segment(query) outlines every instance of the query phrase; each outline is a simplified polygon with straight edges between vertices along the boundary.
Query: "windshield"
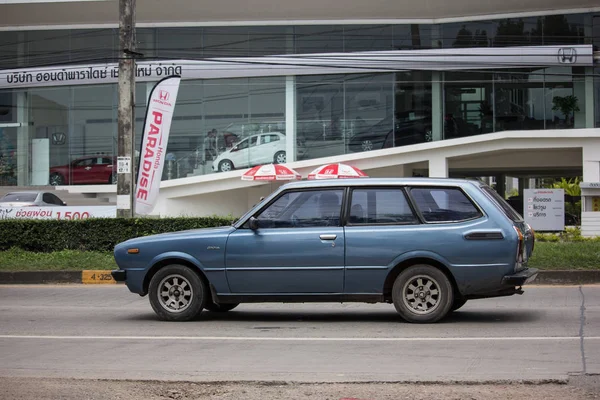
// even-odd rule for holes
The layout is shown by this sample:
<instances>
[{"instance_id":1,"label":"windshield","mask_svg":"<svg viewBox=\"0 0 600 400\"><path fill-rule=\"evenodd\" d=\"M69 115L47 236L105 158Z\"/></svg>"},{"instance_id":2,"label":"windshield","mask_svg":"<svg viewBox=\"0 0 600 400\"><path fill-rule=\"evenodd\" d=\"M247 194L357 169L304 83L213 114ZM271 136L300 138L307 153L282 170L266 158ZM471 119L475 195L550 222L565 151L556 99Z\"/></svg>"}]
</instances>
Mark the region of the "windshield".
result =
<instances>
[{"instance_id":1,"label":"windshield","mask_svg":"<svg viewBox=\"0 0 600 400\"><path fill-rule=\"evenodd\" d=\"M3 197L0 201L1 202L32 202L36 200L37 194L35 193L9 193Z\"/></svg>"}]
</instances>

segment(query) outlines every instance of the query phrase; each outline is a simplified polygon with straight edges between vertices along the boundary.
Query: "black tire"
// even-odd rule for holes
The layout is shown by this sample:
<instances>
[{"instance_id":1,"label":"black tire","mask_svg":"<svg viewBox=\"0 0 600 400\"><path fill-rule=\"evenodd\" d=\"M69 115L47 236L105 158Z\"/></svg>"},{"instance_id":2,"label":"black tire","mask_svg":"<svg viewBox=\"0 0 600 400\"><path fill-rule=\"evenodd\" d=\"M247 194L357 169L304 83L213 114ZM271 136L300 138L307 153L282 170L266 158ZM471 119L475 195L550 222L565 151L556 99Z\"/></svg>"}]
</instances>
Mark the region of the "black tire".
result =
<instances>
[{"instance_id":1,"label":"black tire","mask_svg":"<svg viewBox=\"0 0 600 400\"><path fill-rule=\"evenodd\" d=\"M392 297L395 308L407 322L416 323L433 323L438 321L446 316L450 312L454 299L453 287L447 276L441 270L429 265L416 265L408 268L400 273L394 283L392 291Z\"/></svg>"},{"instance_id":2,"label":"black tire","mask_svg":"<svg viewBox=\"0 0 600 400\"><path fill-rule=\"evenodd\" d=\"M227 312L235 308L240 304L238 303L230 303L216 304L211 301L208 301L204 306L205 309L211 312L222 313Z\"/></svg>"},{"instance_id":3,"label":"black tire","mask_svg":"<svg viewBox=\"0 0 600 400\"><path fill-rule=\"evenodd\" d=\"M461 297L456 297L451 308L451 311L455 311L461 308L462 307L466 304L467 300Z\"/></svg>"},{"instance_id":4,"label":"black tire","mask_svg":"<svg viewBox=\"0 0 600 400\"><path fill-rule=\"evenodd\" d=\"M206 301L207 293L206 286L203 281L193 270L186 266L173 264L162 268L152 277L149 287L149 300L152 307L161 320L168 321L188 321L194 319L202 310ZM166 282L170 285L168 292L160 289L167 289ZM178 305L174 306L171 303L176 300ZM163 297L159 293L166 293ZM184 294L189 291L188 297ZM176 306L182 310L176 310Z\"/></svg>"},{"instance_id":5,"label":"black tire","mask_svg":"<svg viewBox=\"0 0 600 400\"><path fill-rule=\"evenodd\" d=\"M285 151L279 151L274 155L273 162L276 164L281 164L286 163L287 160Z\"/></svg>"},{"instance_id":6,"label":"black tire","mask_svg":"<svg viewBox=\"0 0 600 400\"><path fill-rule=\"evenodd\" d=\"M218 169L221 172L228 172L234 170L234 166L232 162L231 161L226 159L219 162Z\"/></svg>"},{"instance_id":7,"label":"black tire","mask_svg":"<svg viewBox=\"0 0 600 400\"><path fill-rule=\"evenodd\" d=\"M63 184L64 184L65 180L63 176L59 173L52 173L49 178L49 182L51 186L59 186Z\"/></svg>"}]
</instances>

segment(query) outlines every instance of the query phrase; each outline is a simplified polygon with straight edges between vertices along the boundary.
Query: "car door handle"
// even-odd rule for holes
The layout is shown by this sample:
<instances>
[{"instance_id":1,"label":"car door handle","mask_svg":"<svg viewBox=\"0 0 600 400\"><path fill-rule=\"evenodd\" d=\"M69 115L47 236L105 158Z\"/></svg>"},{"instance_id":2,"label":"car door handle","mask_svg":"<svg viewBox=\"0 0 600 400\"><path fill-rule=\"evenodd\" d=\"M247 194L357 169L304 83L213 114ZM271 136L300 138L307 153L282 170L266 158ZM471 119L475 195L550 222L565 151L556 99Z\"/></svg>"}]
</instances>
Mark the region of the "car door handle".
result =
<instances>
[{"instance_id":1,"label":"car door handle","mask_svg":"<svg viewBox=\"0 0 600 400\"><path fill-rule=\"evenodd\" d=\"M335 240L337 237L337 235L333 234L321 234L320 237L321 240Z\"/></svg>"}]
</instances>

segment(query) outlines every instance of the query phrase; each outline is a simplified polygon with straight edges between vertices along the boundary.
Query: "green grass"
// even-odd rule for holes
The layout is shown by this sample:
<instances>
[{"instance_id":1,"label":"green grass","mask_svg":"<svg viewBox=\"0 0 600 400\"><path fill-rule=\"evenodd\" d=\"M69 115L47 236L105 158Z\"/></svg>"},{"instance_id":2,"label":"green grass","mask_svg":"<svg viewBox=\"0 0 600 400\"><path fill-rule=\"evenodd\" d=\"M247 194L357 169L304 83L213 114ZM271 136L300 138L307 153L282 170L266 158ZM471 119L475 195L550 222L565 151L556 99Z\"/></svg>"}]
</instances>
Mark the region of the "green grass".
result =
<instances>
[{"instance_id":1,"label":"green grass","mask_svg":"<svg viewBox=\"0 0 600 400\"><path fill-rule=\"evenodd\" d=\"M551 270L595 270L600 269L600 241L580 241L578 242L536 242L534 252L532 257L529 261L529 266L542 269Z\"/></svg>"},{"instance_id":2,"label":"green grass","mask_svg":"<svg viewBox=\"0 0 600 400\"><path fill-rule=\"evenodd\" d=\"M6 251L0 251L0 271L31 271L52 270L75 271L88 269L109 270L117 268L111 252L100 252L67 250L48 253L38 253L25 251L18 249L13 249ZM563 270L567 269L584 270L600 269L600 241L581 241L579 242L536 242L534 253L528 265L532 267L550 270Z\"/></svg>"},{"instance_id":3,"label":"green grass","mask_svg":"<svg viewBox=\"0 0 600 400\"><path fill-rule=\"evenodd\" d=\"M106 270L117 269L112 252L98 252L66 250L48 253L38 253L25 251L18 249L13 249L0 252L0 271L76 271L90 269Z\"/></svg>"}]
</instances>

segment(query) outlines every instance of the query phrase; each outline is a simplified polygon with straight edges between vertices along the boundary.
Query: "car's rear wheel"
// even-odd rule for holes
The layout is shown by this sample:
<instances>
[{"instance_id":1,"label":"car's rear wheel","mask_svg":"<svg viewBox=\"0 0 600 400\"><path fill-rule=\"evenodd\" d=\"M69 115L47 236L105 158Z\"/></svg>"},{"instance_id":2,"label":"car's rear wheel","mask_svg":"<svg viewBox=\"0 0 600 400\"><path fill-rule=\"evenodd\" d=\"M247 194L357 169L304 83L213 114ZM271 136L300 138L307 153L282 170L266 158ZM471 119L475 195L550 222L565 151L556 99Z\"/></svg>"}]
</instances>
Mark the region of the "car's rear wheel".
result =
<instances>
[{"instance_id":1,"label":"car's rear wheel","mask_svg":"<svg viewBox=\"0 0 600 400\"><path fill-rule=\"evenodd\" d=\"M406 321L416 323L431 323L439 321L449 313L454 300L453 288L448 278L441 270L429 265L416 265L408 268L399 274L394 283L392 291L392 297L395 308Z\"/></svg>"},{"instance_id":2,"label":"car's rear wheel","mask_svg":"<svg viewBox=\"0 0 600 400\"><path fill-rule=\"evenodd\" d=\"M205 309L211 312L215 312L220 313L227 312L235 308L240 304L238 303L226 303L216 304L211 301L208 301L204 306Z\"/></svg>"},{"instance_id":3,"label":"car's rear wheel","mask_svg":"<svg viewBox=\"0 0 600 400\"><path fill-rule=\"evenodd\" d=\"M218 164L218 168L220 172L225 172L232 171L234 168L233 163L229 160L223 160Z\"/></svg>"},{"instance_id":4,"label":"car's rear wheel","mask_svg":"<svg viewBox=\"0 0 600 400\"><path fill-rule=\"evenodd\" d=\"M274 156L274 163L277 164L282 164L286 163L286 155L285 151L278 151Z\"/></svg>"},{"instance_id":5,"label":"car's rear wheel","mask_svg":"<svg viewBox=\"0 0 600 400\"><path fill-rule=\"evenodd\" d=\"M151 306L161 320L170 321L187 321L196 317L202 310L206 301L207 290L205 285L201 278L193 271L188 267L181 265L170 265L160 269L151 279L149 287L149 298Z\"/></svg>"},{"instance_id":6,"label":"car's rear wheel","mask_svg":"<svg viewBox=\"0 0 600 400\"><path fill-rule=\"evenodd\" d=\"M65 180L63 176L59 173L52 173L49 178L49 184L53 186L58 186L64 184Z\"/></svg>"},{"instance_id":7,"label":"car's rear wheel","mask_svg":"<svg viewBox=\"0 0 600 400\"><path fill-rule=\"evenodd\" d=\"M369 139L366 139L361 142L361 147L362 151L370 151L374 149L374 145L373 141Z\"/></svg>"}]
</instances>

